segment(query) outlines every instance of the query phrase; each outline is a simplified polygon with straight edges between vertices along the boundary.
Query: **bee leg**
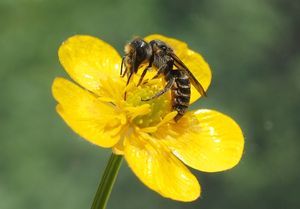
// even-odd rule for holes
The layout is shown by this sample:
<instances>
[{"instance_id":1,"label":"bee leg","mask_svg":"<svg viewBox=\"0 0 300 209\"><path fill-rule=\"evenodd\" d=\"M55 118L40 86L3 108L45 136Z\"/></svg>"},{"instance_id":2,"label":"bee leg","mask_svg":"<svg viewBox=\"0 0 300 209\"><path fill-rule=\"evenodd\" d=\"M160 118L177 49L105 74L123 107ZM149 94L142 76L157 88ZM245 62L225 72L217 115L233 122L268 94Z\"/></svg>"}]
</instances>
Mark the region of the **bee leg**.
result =
<instances>
[{"instance_id":1,"label":"bee leg","mask_svg":"<svg viewBox=\"0 0 300 209\"><path fill-rule=\"evenodd\" d=\"M148 66L145 68L141 76L137 85L138 87L142 82L142 81L148 70L152 67L153 60L152 58L149 62Z\"/></svg>"},{"instance_id":2,"label":"bee leg","mask_svg":"<svg viewBox=\"0 0 300 209\"><path fill-rule=\"evenodd\" d=\"M161 66L158 70L154 77L151 79L155 79L158 78L160 74L162 74L165 70L165 66Z\"/></svg>"},{"instance_id":3,"label":"bee leg","mask_svg":"<svg viewBox=\"0 0 300 209\"><path fill-rule=\"evenodd\" d=\"M165 86L163 90L160 91L153 96L148 99L143 99L140 101L147 101L157 98L165 93L169 90L170 90L173 85L175 81L175 77L171 77L168 82L166 86Z\"/></svg>"},{"instance_id":4,"label":"bee leg","mask_svg":"<svg viewBox=\"0 0 300 209\"><path fill-rule=\"evenodd\" d=\"M128 68L126 67L124 72L123 73L122 75L121 73L121 77L124 77L127 73L128 75Z\"/></svg>"},{"instance_id":5,"label":"bee leg","mask_svg":"<svg viewBox=\"0 0 300 209\"><path fill-rule=\"evenodd\" d=\"M130 73L128 77L128 79L126 83L126 85L127 87L132 77L133 73ZM127 93L125 90L124 96L124 100L126 100Z\"/></svg>"},{"instance_id":6,"label":"bee leg","mask_svg":"<svg viewBox=\"0 0 300 209\"><path fill-rule=\"evenodd\" d=\"M130 73L127 80L126 85L126 87L129 83L132 77L133 73Z\"/></svg>"},{"instance_id":7,"label":"bee leg","mask_svg":"<svg viewBox=\"0 0 300 209\"><path fill-rule=\"evenodd\" d=\"M179 113L174 117L175 122L178 122L179 119L182 118L183 114Z\"/></svg>"},{"instance_id":8,"label":"bee leg","mask_svg":"<svg viewBox=\"0 0 300 209\"><path fill-rule=\"evenodd\" d=\"M123 77L124 77L125 73L123 74L122 70L123 71L124 62L125 56L123 56L122 59L120 72L120 76ZM126 70L125 69L125 71L126 71Z\"/></svg>"},{"instance_id":9,"label":"bee leg","mask_svg":"<svg viewBox=\"0 0 300 209\"><path fill-rule=\"evenodd\" d=\"M137 85L138 87L140 85L143 79L147 72L151 67L150 65L146 67L143 71L141 76Z\"/></svg>"}]
</instances>

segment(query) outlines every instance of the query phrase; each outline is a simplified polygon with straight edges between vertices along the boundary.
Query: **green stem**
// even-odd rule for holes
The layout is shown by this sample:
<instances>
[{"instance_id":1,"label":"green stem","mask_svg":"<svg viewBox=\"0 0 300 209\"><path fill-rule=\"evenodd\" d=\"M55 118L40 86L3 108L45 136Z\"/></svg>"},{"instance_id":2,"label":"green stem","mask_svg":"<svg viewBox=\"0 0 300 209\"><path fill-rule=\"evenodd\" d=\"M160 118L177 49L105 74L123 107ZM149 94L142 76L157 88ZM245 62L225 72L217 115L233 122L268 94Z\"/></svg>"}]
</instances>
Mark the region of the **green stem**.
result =
<instances>
[{"instance_id":1,"label":"green stem","mask_svg":"<svg viewBox=\"0 0 300 209\"><path fill-rule=\"evenodd\" d=\"M106 167L97 191L95 195L93 203L91 209L105 209L108 200L118 173L123 157L120 155L115 155L113 152L110 157L109 161Z\"/></svg>"}]
</instances>

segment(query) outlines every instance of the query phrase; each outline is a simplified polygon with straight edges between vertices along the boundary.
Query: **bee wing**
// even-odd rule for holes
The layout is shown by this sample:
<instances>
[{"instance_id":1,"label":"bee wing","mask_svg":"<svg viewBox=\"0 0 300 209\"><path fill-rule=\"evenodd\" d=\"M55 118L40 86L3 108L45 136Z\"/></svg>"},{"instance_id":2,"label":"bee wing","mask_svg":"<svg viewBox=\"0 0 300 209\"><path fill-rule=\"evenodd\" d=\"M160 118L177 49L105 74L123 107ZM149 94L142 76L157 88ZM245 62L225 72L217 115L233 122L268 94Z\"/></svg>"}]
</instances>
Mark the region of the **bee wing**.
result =
<instances>
[{"instance_id":1,"label":"bee wing","mask_svg":"<svg viewBox=\"0 0 300 209\"><path fill-rule=\"evenodd\" d=\"M207 95L203 87L195 77L190 71L186 65L177 57L175 53L171 53L170 55L174 60L175 61L174 64L177 68L184 70L187 74L192 84L202 96L207 96Z\"/></svg>"},{"instance_id":2,"label":"bee wing","mask_svg":"<svg viewBox=\"0 0 300 209\"><path fill-rule=\"evenodd\" d=\"M187 44L186 43L179 40L161 35L156 34L152 34L144 38L146 42L150 42L151 40L155 40L157 39L163 41L169 45L174 51L174 52L178 58L179 57L182 62L187 66L189 70L193 75L201 84L201 85L206 92L211 82L212 74L210 67L201 54L198 53L189 48ZM191 96L190 103L194 103L197 100L202 96L198 91L195 86L198 86L193 84L192 86L191 84ZM175 63L179 66L179 62ZM175 57L174 60L176 59Z\"/></svg>"}]
</instances>

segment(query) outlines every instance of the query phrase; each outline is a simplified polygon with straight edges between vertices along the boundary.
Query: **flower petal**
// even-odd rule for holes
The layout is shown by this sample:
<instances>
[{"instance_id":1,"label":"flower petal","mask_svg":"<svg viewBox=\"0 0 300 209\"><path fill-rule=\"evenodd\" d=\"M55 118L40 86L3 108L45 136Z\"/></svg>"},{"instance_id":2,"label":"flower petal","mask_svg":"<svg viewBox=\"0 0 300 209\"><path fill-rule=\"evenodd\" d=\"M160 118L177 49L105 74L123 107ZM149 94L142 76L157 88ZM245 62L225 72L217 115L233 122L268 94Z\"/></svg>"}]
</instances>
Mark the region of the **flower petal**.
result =
<instances>
[{"instance_id":1,"label":"flower petal","mask_svg":"<svg viewBox=\"0 0 300 209\"><path fill-rule=\"evenodd\" d=\"M85 88L96 93L98 91L100 84L102 78L106 76L119 76L121 60L120 56L114 48L105 42L95 37L90 36L86 35L76 35L66 40L60 47L58 52L59 58L61 63L72 79Z\"/></svg>"},{"instance_id":2,"label":"flower petal","mask_svg":"<svg viewBox=\"0 0 300 209\"><path fill-rule=\"evenodd\" d=\"M214 172L221 171L232 168L234 166L240 161L243 151L244 143L244 138L241 130L237 123L227 116L216 111L210 110L199 110L186 115L174 125L172 129L177 130L177 133L183 133L175 139L167 140L168 145L175 155L186 164L198 170L209 172ZM184 124L188 118L192 124L188 125Z\"/></svg>"},{"instance_id":3,"label":"flower petal","mask_svg":"<svg viewBox=\"0 0 300 209\"><path fill-rule=\"evenodd\" d=\"M145 40L149 42L152 40L158 39L163 41L165 42L173 48L177 56L179 57L192 73L195 77L200 83L206 92L211 82L211 78L212 76L210 68L206 61L203 58L200 54L188 48L188 45L184 42L171 38L156 34L153 35L150 35L146 37L145 36ZM192 103L199 99L201 95L200 94L196 89L196 88L192 86L191 91L191 98L190 103Z\"/></svg>"},{"instance_id":4,"label":"flower petal","mask_svg":"<svg viewBox=\"0 0 300 209\"><path fill-rule=\"evenodd\" d=\"M151 138L148 134L142 133L144 134L134 134L129 139L125 140L124 149L124 155L129 166L141 181L150 188L165 197L181 201L192 201L200 196L200 185L195 177L174 155L155 139Z\"/></svg>"},{"instance_id":5,"label":"flower petal","mask_svg":"<svg viewBox=\"0 0 300 209\"><path fill-rule=\"evenodd\" d=\"M186 56L183 57L182 60L202 86L206 92L211 82L212 75L211 72L210 68L208 64L201 55L194 51L189 49ZM202 96L200 94L196 89L192 84L191 91L191 97L190 102L192 104Z\"/></svg>"},{"instance_id":6,"label":"flower petal","mask_svg":"<svg viewBox=\"0 0 300 209\"><path fill-rule=\"evenodd\" d=\"M78 134L88 141L99 146L104 147L111 147L117 143L120 137L117 133L120 131L122 120L121 116L116 114L113 107L108 104L109 103L102 102L94 95L86 90L81 88L75 84L63 78L56 78L53 83L52 88L52 93L54 97L59 104L57 107L57 111L67 124Z\"/></svg>"}]
</instances>

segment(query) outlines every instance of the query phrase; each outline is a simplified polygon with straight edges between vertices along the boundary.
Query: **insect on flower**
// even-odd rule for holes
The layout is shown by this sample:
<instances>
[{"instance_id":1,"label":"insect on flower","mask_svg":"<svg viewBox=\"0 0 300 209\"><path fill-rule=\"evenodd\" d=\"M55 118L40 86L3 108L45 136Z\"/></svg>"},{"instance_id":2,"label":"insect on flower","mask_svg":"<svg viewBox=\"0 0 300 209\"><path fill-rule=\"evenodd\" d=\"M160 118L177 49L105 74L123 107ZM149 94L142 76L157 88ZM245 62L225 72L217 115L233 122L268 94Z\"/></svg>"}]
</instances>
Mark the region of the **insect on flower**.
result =
<instances>
[{"instance_id":1,"label":"insect on flower","mask_svg":"<svg viewBox=\"0 0 300 209\"><path fill-rule=\"evenodd\" d=\"M133 74L137 73L138 70L141 65L148 62L148 66L143 71L137 85L140 85L148 70L153 66L157 68L157 72L152 79L158 78L162 73L167 83L165 87L150 98L146 99L142 101L148 101L156 98L162 95L172 88L172 110L176 110L177 114L173 120L178 121L184 114L186 112L189 105L191 91L190 90L190 81L201 95L205 96L206 94L202 86L190 71L186 65L175 54L173 49L164 42L160 40L153 40L148 43L140 38L136 38L125 46L125 55L122 60L120 75L124 77L126 73L128 78L126 84L128 85ZM125 69L124 73L122 72L123 64L125 65ZM173 69L175 65L177 69ZM125 93L125 100L126 98L126 91Z\"/></svg>"},{"instance_id":2,"label":"insect on flower","mask_svg":"<svg viewBox=\"0 0 300 209\"><path fill-rule=\"evenodd\" d=\"M115 49L105 42L95 37L84 35L76 35L68 39L60 46L58 54L62 65L75 83L64 78L55 78L52 87L52 94L58 103L56 110L70 128L86 140L100 147L111 148L115 154L123 155L129 166L139 179L150 188L165 197L181 201L192 201L200 196L201 189L196 177L190 172L186 165L198 170L208 172L214 172L226 170L235 166L240 160L243 152L244 140L242 132L238 124L228 116L214 110L204 109L184 112L179 120L174 119L179 112L174 108L172 99L174 95L169 91L154 99L150 99L163 89L170 85L170 81L160 76L156 79L151 79L160 72L159 68L165 65L155 60L155 53L145 53L145 57L133 58L124 58L125 71L121 75L128 75L129 79L120 76L121 65L122 59ZM175 52L178 59L171 57L176 69L169 67L162 74L172 71L184 72L186 76L190 71L202 87L204 92L198 90L191 79L190 94L190 103L194 102L202 96L209 86L211 79L211 70L200 54L188 48L187 44L178 40L159 35L151 35L144 38L145 43L149 43L153 40L159 40L165 43ZM153 57L152 66L158 70L147 69L151 60L149 54ZM171 79L175 80L171 86L179 83L180 76ZM126 91L126 100L123 98ZM178 93L178 89L172 93ZM147 82L142 82L143 78ZM180 64L181 60L184 65Z\"/></svg>"}]
</instances>

